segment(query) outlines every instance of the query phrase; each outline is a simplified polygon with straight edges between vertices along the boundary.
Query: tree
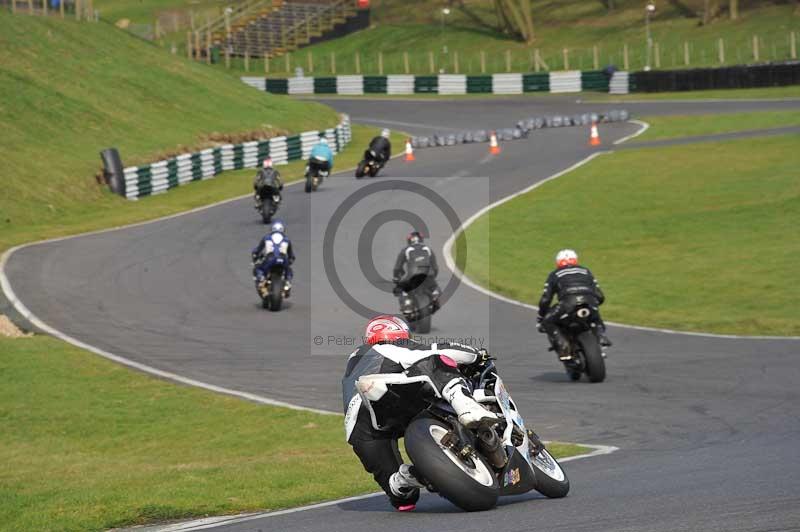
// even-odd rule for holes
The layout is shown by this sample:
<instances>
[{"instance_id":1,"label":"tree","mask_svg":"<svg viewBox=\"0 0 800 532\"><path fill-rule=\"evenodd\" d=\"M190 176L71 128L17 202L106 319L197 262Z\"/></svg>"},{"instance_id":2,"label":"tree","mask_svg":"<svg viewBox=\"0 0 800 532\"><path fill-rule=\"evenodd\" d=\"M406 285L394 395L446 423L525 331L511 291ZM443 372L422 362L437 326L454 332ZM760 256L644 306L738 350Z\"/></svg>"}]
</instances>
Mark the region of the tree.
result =
<instances>
[{"instance_id":1,"label":"tree","mask_svg":"<svg viewBox=\"0 0 800 532\"><path fill-rule=\"evenodd\" d=\"M531 10L530 0L494 0L495 7L498 17L498 22L502 31L514 35L528 43L532 43L534 39L534 34Z\"/></svg>"},{"instance_id":2,"label":"tree","mask_svg":"<svg viewBox=\"0 0 800 532\"><path fill-rule=\"evenodd\" d=\"M729 0L729 12L731 20L737 20L738 18L738 0Z\"/></svg>"}]
</instances>

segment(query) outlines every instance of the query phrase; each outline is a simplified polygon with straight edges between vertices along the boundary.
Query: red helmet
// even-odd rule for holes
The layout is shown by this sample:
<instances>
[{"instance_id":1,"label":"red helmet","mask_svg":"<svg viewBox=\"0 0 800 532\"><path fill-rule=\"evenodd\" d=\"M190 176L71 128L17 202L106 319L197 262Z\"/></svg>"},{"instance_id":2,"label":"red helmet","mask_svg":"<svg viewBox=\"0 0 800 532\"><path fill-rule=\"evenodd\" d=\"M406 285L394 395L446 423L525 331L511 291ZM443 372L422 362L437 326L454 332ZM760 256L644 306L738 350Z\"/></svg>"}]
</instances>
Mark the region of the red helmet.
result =
<instances>
[{"instance_id":1,"label":"red helmet","mask_svg":"<svg viewBox=\"0 0 800 532\"><path fill-rule=\"evenodd\" d=\"M371 319L367 324L364 337L366 342L370 345L385 342L390 342L402 339L410 339L409 327L405 321L398 317L390 315L380 315Z\"/></svg>"},{"instance_id":2,"label":"red helmet","mask_svg":"<svg viewBox=\"0 0 800 532\"><path fill-rule=\"evenodd\" d=\"M272 168L273 166L273 162L271 158L270 157L266 157L263 161L263 168Z\"/></svg>"}]
</instances>

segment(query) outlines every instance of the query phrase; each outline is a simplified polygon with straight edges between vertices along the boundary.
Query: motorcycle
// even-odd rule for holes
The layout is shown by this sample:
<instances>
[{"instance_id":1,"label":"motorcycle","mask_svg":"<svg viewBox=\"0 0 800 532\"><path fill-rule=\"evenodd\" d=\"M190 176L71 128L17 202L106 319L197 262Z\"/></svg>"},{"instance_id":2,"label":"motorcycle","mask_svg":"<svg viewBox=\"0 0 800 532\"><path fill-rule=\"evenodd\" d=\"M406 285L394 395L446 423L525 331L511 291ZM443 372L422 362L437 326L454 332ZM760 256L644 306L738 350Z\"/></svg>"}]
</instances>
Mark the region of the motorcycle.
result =
<instances>
[{"instance_id":1,"label":"motorcycle","mask_svg":"<svg viewBox=\"0 0 800 532\"><path fill-rule=\"evenodd\" d=\"M358 180L366 175L370 177L375 177L383 166L383 165L378 159L377 155L374 150L369 149L365 151L363 160L359 162L355 172L355 176Z\"/></svg>"},{"instance_id":2,"label":"motorcycle","mask_svg":"<svg viewBox=\"0 0 800 532\"><path fill-rule=\"evenodd\" d=\"M438 298L438 288L432 293L422 285L426 277L423 275L417 275L408 280L402 287L400 283L396 283L395 293L398 297L400 310L412 331L422 334L426 334L430 332L431 328L432 314L439 308L435 306L434 300Z\"/></svg>"},{"instance_id":3,"label":"motorcycle","mask_svg":"<svg viewBox=\"0 0 800 532\"><path fill-rule=\"evenodd\" d=\"M601 347L599 337L599 314L596 308L583 301L579 295L577 299L578 304L565 316L561 317L558 322L559 329L567 342L569 348L563 353L559 353L559 359L564 365L569 378L573 381L578 381L584 372L591 382L602 382L606 375L605 360L606 356ZM551 346L549 350L558 352L555 346Z\"/></svg>"},{"instance_id":4,"label":"motorcycle","mask_svg":"<svg viewBox=\"0 0 800 532\"><path fill-rule=\"evenodd\" d=\"M263 187L255 196L255 210L259 212L262 218L264 224L268 224L277 211L281 201L281 197L278 191L270 187Z\"/></svg>"},{"instance_id":5,"label":"motorcycle","mask_svg":"<svg viewBox=\"0 0 800 532\"><path fill-rule=\"evenodd\" d=\"M493 359L487 358L469 380L475 399L500 416L502 421L494 426L484 424L474 429L468 429L459 423L455 412L447 402L431 394L420 393L425 377L396 374L364 375L357 380L356 387L359 393L350 404L358 407L365 401L379 426L392 421L384 413L390 411L381 405L381 401L390 401L394 405L405 405L408 411L391 410L391 419L411 419L404 432L406 452L415 468L415 475L429 491L437 493L465 511L483 511L495 507L500 496L520 494L535 490L549 498L562 498L569 492L569 481L564 470L535 433L527 429L514 401L497 373ZM425 401L429 405L414 415L412 408ZM409 400L397 401L403 392Z\"/></svg>"},{"instance_id":6,"label":"motorcycle","mask_svg":"<svg viewBox=\"0 0 800 532\"><path fill-rule=\"evenodd\" d=\"M317 157L313 157L309 161L306 167L305 177L306 181L305 186L305 192L309 193L317 190L323 179L328 176L329 171L324 168L328 168L328 160Z\"/></svg>"},{"instance_id":7,"label":"motorcycle","mask_svg":"<svg viewBox=\"0 0 800 532\"><path fill-rule=\"evenodd\" d=\"M289 266L289 261L287 256L288 244L281 234L272 234L270 241L266 243L263 260L267 263L262 269L265 277L261 280L256 279L256 289L262 301L262 307L275 312L280 310L284 299L290 296L290 285L286 277Z\"/></svg>"}]
</instances>

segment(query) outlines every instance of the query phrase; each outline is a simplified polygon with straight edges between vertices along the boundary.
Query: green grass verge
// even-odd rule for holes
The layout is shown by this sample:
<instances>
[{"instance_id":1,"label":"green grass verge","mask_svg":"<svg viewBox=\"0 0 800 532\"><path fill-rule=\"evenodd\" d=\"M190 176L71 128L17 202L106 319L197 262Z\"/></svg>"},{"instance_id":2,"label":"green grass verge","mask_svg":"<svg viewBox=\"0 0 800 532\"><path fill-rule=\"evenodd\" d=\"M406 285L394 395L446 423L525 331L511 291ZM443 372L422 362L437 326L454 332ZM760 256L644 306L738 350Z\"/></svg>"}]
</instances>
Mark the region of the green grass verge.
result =
<instances>
[{"instance_id":1,"label":"green grass verge","mask_svg":"<svg viewBox=\"0 0 800 532\"><path fill-rule=\"evenodd\" d=\"M786 126L795 126L800 125L800 111L777 111L773 112L759 112L728 114L704 115L680 115L645 117L641 119L652 126L642 134L631 141L632 145L639 141L648 141L690 136L717 134L749 130L774 128Z\"/></svg>"},{"instance_id":2,"label":"green grass verge","mask_svg":"<svg viewBox=\"0 0 800 532\"><path fill-rule=\"evenodd\" d=\"M641 70L646 64L646 41L643 4L639 2L622 2L614 13L607 13L602 2L589 2L585 0L532 1L536 40L532 46L511 39L506 35L482 26L467 17L456 6L443 25L439 8L431 9L430 2L416 0L408 2L390 2L397 12L385 17L378 16L375 26L338 39L309 46L290 54L288 64L285 57L276 57L269 63L272 75L282 75L298 66L315 75L331 75L332 69L331 53L335 53L336 74L356 74L356 52L361 73L375 75L379 73L378 51L383 53L383 73L388 74L405 73L403 53L408 52L410 73L430 74L429 53L433 53L434 71L455 72L457 62L461 74L481 74L480 52L484 52L486 73L507 72L506 53L510 53L510 72L528 72L533 70L532 54L535 47L551 70L573 69L590 70L594 68L593 46L598 45L599 68L612 64L624 68L623 47L628 45L629 71ZM708 26L698 25L699 18L683 16L671 3L661 2L651 24L652 38L658 45L660 69L678 69L720 65L717 46L720 38L725 40L725 65L754 63L751 45L754 34L760 39L760 61L777 61L790 59L790 32L800 31L800 18L795 13L795 5L765 5L743 11L739 20L718 19ZM469 2L481 19L494 24L495 18L491 2ZM251 73L264 73L263 61L259 60L250 63ZM237 75L245 71L243 61L235 60L232 66ZM688 42L690 49L689 67L684 64L684 42ZM563 51L566 47L568 54L566 63ZM309 53L313 68L309 70Z\"/></svg>"},{"instance_id":3,"label":"green grass verge","mask_svg":"<svg viewBox=\"0 0 800 532\"><path fill-rule=\"evenodd\" d=\"M660 93L633 93L626 95L618 95L591 93L584 93L586 103L597 102L607 102L612 101L616 102L664 100L682 100L727 99L739 100L750 99L800 99L800 85L793 86L744 89L728 89L697 91L666 92Z\"/></svg>"},{"instance_id":4,"label":"green grass verge","mask_svg":"<svg viewBox=\"0 0 800 532\"><path fill-rule=\"evenodd\" d=\"M601 281L608 300L602 309L607 320L690 331L766 335L799 335L800 322L785 311L800 297L800 288L776 281L775 272L790 271L800 260L800 238L795 226L800 216L800 180L796 177L800 161L800 135L782 136L663 148L623 151L600 157L589 164L502 205L476 221L461 238L456 251L468 244L467 274L477 282L507 296L535 304L540 296L538 288L552 268L556 250L567 247L574 248Z\"/></svg>"},{"instance_id":5,"label":"green grass verge","mask_svg":"<svg viewBox=\"0 0 800 532\"><path fill-rule=\"evenodd\" d=\"M161 50L108 25L12 14L0 9L0 128L3 132L0 154L3 163L0 202L1 245L21 241L13 236L22 234L24 239L39 238L38 228L67 225L96 216L116 216L116 211L134 208L96 183L94 175L101 169L99 150L112 146L118 147L125 165L152 162L168 152L174 153L212 144L211 136L237 135L246 132L261 134L296 132L334 126L338 115L327 106L264 94L212 69L166 54Z\"/></svg>"},{"instance_id":6,"label":"green grass verge","mask_svg":"<svg viewBox=\"0 0 800 532\"><path fill-rule=\"evenodd\" d=\"M193 388L168 383L128 369L51 338L38 336L24 339L0 339L0 456L4 466L0 481L0 521L6 530L96 530L176 519L282 508L375 491L377 487L344 441L342 418L259 405ZM588 451L582 446L551 444L553 454L563 457Z\"/></svg>"}]
</instances>

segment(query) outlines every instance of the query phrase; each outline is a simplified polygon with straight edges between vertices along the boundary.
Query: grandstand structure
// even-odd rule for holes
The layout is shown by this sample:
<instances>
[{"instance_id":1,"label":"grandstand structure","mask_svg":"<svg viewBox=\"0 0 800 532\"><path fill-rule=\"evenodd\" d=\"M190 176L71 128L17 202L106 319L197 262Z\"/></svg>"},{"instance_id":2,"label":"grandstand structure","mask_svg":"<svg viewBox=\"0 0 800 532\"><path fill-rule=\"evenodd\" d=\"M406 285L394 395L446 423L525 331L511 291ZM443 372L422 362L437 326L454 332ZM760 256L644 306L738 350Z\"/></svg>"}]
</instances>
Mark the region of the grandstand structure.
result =
<instances>
[{"instance_id":1,"label":"grandstand structure","mask_svg":"<svg viewBox=\"0 0 800 532\"><path fill-rule=\"evenodd\" d=\"M275 57L319 41L340 36L346 33L367 27L369 23L369 10L362 7L368 3L354 0L246 0L225 10L224 15L198 30L199 38L195 42L202 42L198 57L214 47L231 56L247 57Z\"/></svg>"}]
</instances>

